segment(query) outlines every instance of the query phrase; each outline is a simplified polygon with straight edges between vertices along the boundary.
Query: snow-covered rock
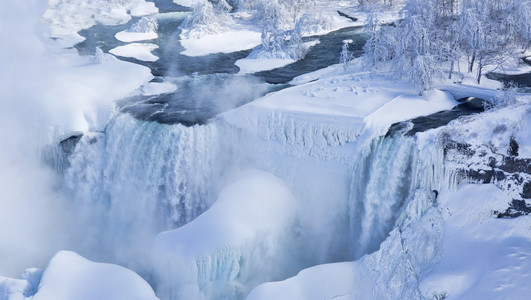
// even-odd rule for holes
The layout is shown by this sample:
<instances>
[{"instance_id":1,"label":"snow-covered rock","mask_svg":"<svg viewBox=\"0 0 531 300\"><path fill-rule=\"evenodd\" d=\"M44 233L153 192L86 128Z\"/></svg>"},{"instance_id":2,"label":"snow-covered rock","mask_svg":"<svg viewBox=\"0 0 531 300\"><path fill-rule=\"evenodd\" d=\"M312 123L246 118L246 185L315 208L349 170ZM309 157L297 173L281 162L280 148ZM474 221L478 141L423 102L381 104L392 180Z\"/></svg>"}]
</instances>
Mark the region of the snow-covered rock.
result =
<instances>
[{"instance_id":1,"label":"snow-covered rock","mask_svg":"<svg viewBox=\"0 0 531 300\"><path fill-rule=\"evenodd\" d=\"M78 299L95 300L93 299L110 300L126 299L131 300L158 300L149 284L138 275L132 271L120 266L106 263L96 263L86 259L71 251L59 251L50 261L45 270L35 269L27 269L19 279L0 277L0 300L65 300Z\"/></svg>"},{"instance_id":2,"label":"snow-covered rock","mask_svg":"<svg viewBox=\"0 0 531 300\"><path fill-rule=\"evenodd\" d=\"M126 45L115 47L108 52L117 56L134 58L141 61L146 61L150 62L157 61L158 57L151 53L153 50L158 49L157 45L149 43L131 43Z\"/></svg>"},{"instance_id":3,"label":"snow-covered rock","mask_svg":"<svg viewBox=\"0 0 531 300\"><path fill-rule=\"evenodd\" d=\"M73 252L65 251L59 251L51 260L44 272L37 292L31 299L38 300L69 300L73 299L86 300L102 299L115 300L121 299L134 300L157 300L152 288L138 275L132 271L120 266L109 264L92 262L80 256Z\"/></svg>"}]
</instances>

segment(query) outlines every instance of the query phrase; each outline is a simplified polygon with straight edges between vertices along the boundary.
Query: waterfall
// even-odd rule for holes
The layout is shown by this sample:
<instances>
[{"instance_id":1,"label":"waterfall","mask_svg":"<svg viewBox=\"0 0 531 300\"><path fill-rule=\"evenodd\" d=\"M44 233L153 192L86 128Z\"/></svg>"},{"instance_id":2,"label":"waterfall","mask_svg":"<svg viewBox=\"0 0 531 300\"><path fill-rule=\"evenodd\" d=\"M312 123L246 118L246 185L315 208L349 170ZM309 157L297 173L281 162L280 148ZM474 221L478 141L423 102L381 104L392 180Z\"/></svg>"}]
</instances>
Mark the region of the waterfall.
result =
<instances>
[{"instance_id":1,"label":"waterfall","mask_svg":"<svg viewBox=\"0 0 531 300\"><path fill-rule=\"evenodd\" d=\"M110 122L105 133L90 133L83 135L70 160L71 167L65 173L65 184L67 191L71 193L76 204L86 224L94 224L93 232L85 239L100 249L107 247L112 256L122 257L124 251L132 251L133 245L151 240L158 232L180 226L189 222L208 208L212 202L212 195L215 188L213 177L214 171L214 161L217 151L217 132L215 126L209 125L187 127L179 124L168 125L138 120L127 114L118 113ZM101 238L108 238L108 245L101 245ZM116 244L124 246L117 248ZM140 247L147 248L148 244Z\"/></svg>"},{"instance_id":2,"label":"waterfall","mask_svg":"<svg viewBox=\"0 0 531 300\"><path fill-rule=\"evenodd\" d=\"M370 141L356 137L355 130L337 120L342 126L330 135L326 125L290 137L290 132L307 121L294 119L286 123L281 122L274 128L284 134L255 135L269 125L267 119L260 122L258 127L242 128L217 120L207 124L188 127L179 124L169 125L139 120L127 114L118 113L111 121L104 133L86 133L79 141L70 159L70 166L65 174L65 186L82 210L82 223L95 225L82 240L103 253L103 259L125 260L129 257L148 257L163 258L170 262L157 265L154 275L164 288L159 291L165 297L173 299L180 294L201 294L208 298L229 295L241 298L255 285L267 280L285 278L296 274L298 270L318 264L355 259L377 250L396 224L403 224L424 214L433 204L443 171L442 152L435 143L426 143L401 131L388 136L375 137ZM215 236L216 244L196 250L192 244L209 245L209 235L222 229L227 224L245 219L235 212L227 222L219 222L216 212L231 211L240 206L224 207L228 201L219 203L216 209L191 222L210 207L222 186L220 179L243 168L256 168L277 176L293 195L294 214L285 218L285 229L261 232L251 239L236 240L230 233ZM284 261L281 257L297 258L273 267L264 265L256 254L271 250L269 261ZM171 234L159 234L158 240L170 245L154 252L149 241L162 231L172 229ZM279 214L266 215L265 220L279 220ZM196 224L218 224L207 228ZM182 236L195 239L192 243Z\"/></svg>"},{"instance_id":3,"label":"waterfall","mask_svg":"<svg viewBox=\"0 0 531 300\"><path fill-rule=\"evenodd\" d=\"M433 204L439 189L448 181L444 166L442 149L437 141L427 143L425 139L419 141L418 137L404 134L407 130L407 126L402 130L388 136L375 138L366 147L361 149L353 168L351 190L349 198L349 220L353 257L357 258L377 250L396 223L400 225L406 219L417 218L424 214Z\"/></svg>"}]
</instances>

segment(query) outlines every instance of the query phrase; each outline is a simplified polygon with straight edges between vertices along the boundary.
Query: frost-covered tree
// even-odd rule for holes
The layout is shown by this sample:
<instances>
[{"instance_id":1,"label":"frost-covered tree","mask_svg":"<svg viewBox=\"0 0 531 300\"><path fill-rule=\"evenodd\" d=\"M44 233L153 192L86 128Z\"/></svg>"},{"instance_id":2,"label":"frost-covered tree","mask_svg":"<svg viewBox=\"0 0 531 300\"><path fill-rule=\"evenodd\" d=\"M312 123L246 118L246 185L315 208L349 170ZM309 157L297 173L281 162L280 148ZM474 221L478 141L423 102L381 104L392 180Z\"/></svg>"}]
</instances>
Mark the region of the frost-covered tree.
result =
<instances>
[{"instance_id":1,"label":"frost-covered tree","mask_svg":"<svg viewBox=\"0 0 531 300\"><path fill-rule=\"evenodd\" d=\"M503 63L504 58L515 52L519 46L525 48L529 45L529 39L525 37L527 28L531 27L529 22L530 16L525 17L519 12L529 10L530 1L498 0L470 0L464 2L462 10L459 19L461 30L462 44L462 49L469 58L469 72L476 71L476 78L478 83L480 83L484 68L487 66L496 66Z\"/></svg>"},{"instance_id":2,"label":"frost-covered tree","mask_svg":"<svg viewBox=\"0 0 531 300\"><path fill-rule=\"evenodd\" d=\"M393 4L393 0L357 0L358 4L363 7L365 8L369 8L382 5L388 6L392 6Z\"/></svg>"},{"instance_id":3,"label":"frost-covered tree","mask_svg":"<svg viewBox=\"0 0 531 300\"><path fill-rule=\"evenodd\" d=\"M140 20L133 24L131 26L127 31L130 32L138 32L143 33L156 32L158 27L158 23L156 19L148 17L142 17Z\"/></svg>"},{"instance_id":4,"label":"frost-covered tree","mask_svg":"<svg viewBox=\"0 0 531 300\"><path fill-rule=\"evenodd\" d=\"M486 66L497 66L503 63L505 58L515 54L518 49L526 49L531 46L531 0L408 0L403 11L403 19L397 23L396 28L380 26L370 17L367 27L370 37L365 47L365 61L370 65L376 67L387 66L400 77L405 77L412 81L419 91L426 89L444 72L448 72L448 79L454 74L456 62L459 70L459 62L464 57L468 58L468 71L474 73L479 84Z\"/></svg>"},{"instance_id":5,"label":"frost-covered tree","mask_svg":"<svg viewBox=\"0 0 531 300\"><path fill-rule=\"evenodd\" d=\"M365 55L364 56L365 61L363 62L369 67L375 69L379 69L392 59L395 55L397 41L396 38L396 28L392 26L382 26L380 25L376 14L373 12L369 14L365 28L370 37L364 46Z\"/></svg>"},{"instance_id":6,"label":"frost-covered tree","mask_svg":"<svg viewBox=\"0 0 531 300\"><path fill-rule=\"evenodd\" d=\"M352 53L349 50L349 43L350 45L353 41L349 39L345 40L343 40L343 44L342 49L340 56L340 64L342 64L344 72L345 71L346 71L353 57Z\"/></svg>"},{"instance_id":7,"label":"frost-covered tree","mask_svg":"<svg viewBox=\"0 0 531 300\"><path fill-rule=\"evenodd\" d=\"M403 13L403 20L397 24L396 28L385 26L385 29L379 27L374 14L369 18L369 32L371 36L365 48L365 58L369 63L376 67L382 64L387 64L397 76L406 78L413 82L416 88L419 93L430 88L435 78L440 75L438 68L442 55L437 44L439 37L433 29L437 25L436 22L435 2L417 0L413 0L408 2Z\"/></svg>"},{"instance_id":8,"label":"frost-covered tree","mask_svg":"<svg viewBox=\"0 0 531 300\"><path fill-rule=\"evenodd\" d=\"M255 52L260 53L260 57L280 58L284 59L287 58L297 60L305 56L308 49L303 43L303 36L308 36L324 30L330 29L332 20L314 11L314 0L257 0L253 7L258 11L257 16L262 24L262 43Z\"/></svg>"},{"instance_id":9,"label":"frost-covered tree","mask_svg":"<svg viewBox=\"0 0 531 300\"><path fill-rule=\"evenodd\" d=\"M225 0L208 1L204 0L196 4L193 8L191 13L183 22L179 28L188 30L186 34L188 37L197 38L207 34L213 34L226 31L234 22L229 13L232 8L230 6Z\"/></svg>"}]
</instances>

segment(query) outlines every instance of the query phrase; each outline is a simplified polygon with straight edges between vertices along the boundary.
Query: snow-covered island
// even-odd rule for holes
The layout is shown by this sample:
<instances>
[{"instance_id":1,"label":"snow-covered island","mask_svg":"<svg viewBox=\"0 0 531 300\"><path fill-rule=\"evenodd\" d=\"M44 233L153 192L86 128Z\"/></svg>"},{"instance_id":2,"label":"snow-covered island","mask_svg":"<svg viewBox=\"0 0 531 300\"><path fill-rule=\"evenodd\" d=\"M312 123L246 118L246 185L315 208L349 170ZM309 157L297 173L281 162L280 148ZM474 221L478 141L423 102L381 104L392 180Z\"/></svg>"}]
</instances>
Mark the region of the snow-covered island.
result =
<instances>
[{"instance_id":1,"label":"snow-covered island","mask_svg":"<svg viewBox=\"0 0 531 300\"><path fill-rule=\"evenodd\" d=\"M30 2L6 1L0 5L0 64L4 67L0 84L0 256L0 300L117 299L153 300L266 299L424 299L527 299L531 293L531 124L531 1L523 0L38 0Z\"/></svg>"}]
</instances>

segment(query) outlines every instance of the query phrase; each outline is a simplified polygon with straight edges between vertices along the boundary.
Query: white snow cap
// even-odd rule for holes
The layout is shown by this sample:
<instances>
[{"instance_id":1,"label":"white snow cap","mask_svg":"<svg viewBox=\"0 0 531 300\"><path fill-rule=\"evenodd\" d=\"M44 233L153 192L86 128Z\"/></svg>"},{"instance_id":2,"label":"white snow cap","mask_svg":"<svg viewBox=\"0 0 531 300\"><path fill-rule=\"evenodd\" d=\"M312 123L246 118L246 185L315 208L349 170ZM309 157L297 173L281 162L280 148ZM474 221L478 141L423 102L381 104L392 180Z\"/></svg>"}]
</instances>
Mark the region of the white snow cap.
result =
<instances>
[{"instance_id":1,"label":"white snow cap","mask_svg":"<svg viewBox=\"0 0 531 300\"><path fill-rule=\"evenodd\" d=\"M152 288L138 275L132 271L120 266L111 264L92 262L84 258L73 252L67 251L59 251L51 260L43 275L38 291L32 299L35 300L96 300L157 300Z\"/></svg>"}]
</instances>

